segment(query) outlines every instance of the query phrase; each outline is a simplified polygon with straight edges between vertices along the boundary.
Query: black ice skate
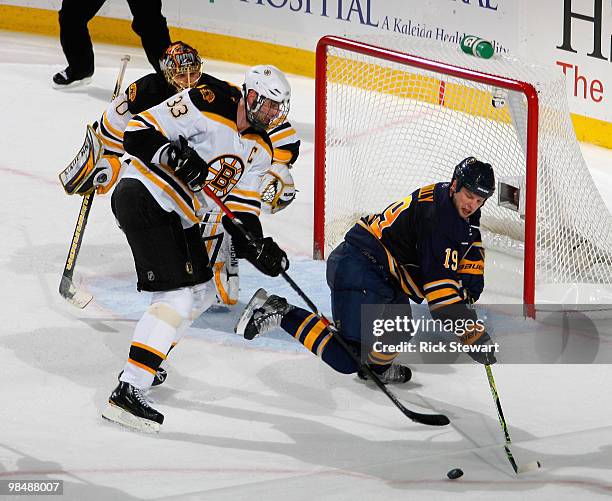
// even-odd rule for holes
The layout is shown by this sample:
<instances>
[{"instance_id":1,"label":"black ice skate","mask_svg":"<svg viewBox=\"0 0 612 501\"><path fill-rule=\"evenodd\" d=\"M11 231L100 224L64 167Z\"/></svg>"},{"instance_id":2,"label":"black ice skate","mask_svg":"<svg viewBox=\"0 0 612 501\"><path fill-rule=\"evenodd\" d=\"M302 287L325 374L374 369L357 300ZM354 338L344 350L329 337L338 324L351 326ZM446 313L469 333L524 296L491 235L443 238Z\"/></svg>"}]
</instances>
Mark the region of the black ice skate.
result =
<instances>
[{"instance_id":1,"label":"black ice skate","mask_svg":"<svg viewBox=\"0 0 612 501\"><path fill-rule=\"evenodd\" d=\"M164 416L159 412L151 407L146 400L141 390L126 382L120 382L109 398L109 402L107 408L102 412L102 417L106 419L140 431L151 433L159 431L160 427L164 420Z\"/></svg>"},{"instance_id":2,"label":"black ice skate","mask_svg":"<svg viewBox=\"0 0 612 501\"><path fill-rule=\"evenodd\" d=\"M401 383L408 382L412 376L412 372L409 367L397 364L391 364L384 372L378 373L375 367L371 365L369 366L378 376L381 381L386 384ZM366 381L370 379L368 375L362 368L357 373L359 379Z\"/></svg>"},{"instance_id":3,"label":"black ice skate","mask_svg":"<svg viewBox=\"0 0 612 501\"><path fill-rule=\"evenodd\" d=\"M259 335L261 335L279 326L283 316L294 308L284 298L274 295L268 296L267 292L263 289L259 289L253 296L242 313L235 328L235 332L246 339L250 340Z\"/></svg>"},{"instance_id":4,"label":"black ice skate","mask_svg":"<svg viewBox=\"0 0 612 501\"><path fill-rule=\"evenodd\" d=\"M55 74L53 78L54 87L60 89L70 88L85 85L91 82L92 72L88 74L76 74L72 71L70 67L68 67L62 71Z\"/></svg>"},{"instance_id":5,"label":"black ice skate","mask_svg":"<svg viewBox=\"0 0 612 501\"><path fill-rule=\"evenodd\" d=\"M164 368L160 367L157 370L152 383L151 386L158 386L164 383L167 378L167 372ZM123 373L123 371L121 371L118 375L118 379L120 382L120 379Z\"/></svg>"}]
</instances>

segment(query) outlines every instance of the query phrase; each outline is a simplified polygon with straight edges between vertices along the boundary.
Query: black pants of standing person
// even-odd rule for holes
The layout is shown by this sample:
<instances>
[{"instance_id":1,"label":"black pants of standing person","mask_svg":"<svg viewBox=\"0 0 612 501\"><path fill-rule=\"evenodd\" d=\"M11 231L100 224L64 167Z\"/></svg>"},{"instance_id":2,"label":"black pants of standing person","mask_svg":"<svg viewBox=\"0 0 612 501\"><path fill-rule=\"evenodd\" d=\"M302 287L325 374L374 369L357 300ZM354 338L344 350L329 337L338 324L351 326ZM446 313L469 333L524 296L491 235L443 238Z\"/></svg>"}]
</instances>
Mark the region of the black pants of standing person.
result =
<instances>
[{"instance_id":1,"label":"black pants of standing person","mask_svg":"<svg viewBox=\"0 0 612 501\"><path fill-rule=\"evenodd\" d=\"M104 4L106 0L63 0L59 13L60 35L60 40L63 51L67 59L69 72L73 78L80 78L93 74L94 68L94 53L87 25ZM171 42L166 20L161 11L162 7L161 0L126 0L133 16L132 29L140 36L144 50L151 65L159 72L159 59L167 47Z\"/></svg>"}]
</instances>

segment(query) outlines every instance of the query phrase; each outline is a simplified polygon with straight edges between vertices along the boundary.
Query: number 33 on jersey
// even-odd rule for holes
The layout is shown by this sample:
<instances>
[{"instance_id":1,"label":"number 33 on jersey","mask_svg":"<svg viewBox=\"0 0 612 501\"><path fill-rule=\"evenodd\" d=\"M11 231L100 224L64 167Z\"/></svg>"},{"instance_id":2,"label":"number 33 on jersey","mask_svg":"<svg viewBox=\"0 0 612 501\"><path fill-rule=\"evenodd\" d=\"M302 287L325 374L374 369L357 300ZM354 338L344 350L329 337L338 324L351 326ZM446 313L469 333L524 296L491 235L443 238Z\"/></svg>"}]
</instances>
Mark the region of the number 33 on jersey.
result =
<instances>
[{"instance_id":1,"label":"number 33 on jersey","mask_svg":"<svg viewBox=\"0 0 612 501\"><path fill-rule=\"evenodd\" d=\"M133 117L126 129L125 136L126 148L130 153L127 158L130 167L125 170L124 176L138 179L145 184L163 209L176 211L181 217L185 228L199 222L197 214L216 207L212 200L207 207L203 207L186 185L173 175L173 171L160 161L160 154L167 142L178 143L179 135L187 138L191 147L210 165L206 183L234 212L249 212L259 216L260 208L259 189L261 178L270 166L272 157L272 145L266 132L249 127L240 134L237 129L236 118L238 103L234 98L224 94L217 94L209 88L196 88L179 93L166 101Z\"/></svg>"}]
</instances>

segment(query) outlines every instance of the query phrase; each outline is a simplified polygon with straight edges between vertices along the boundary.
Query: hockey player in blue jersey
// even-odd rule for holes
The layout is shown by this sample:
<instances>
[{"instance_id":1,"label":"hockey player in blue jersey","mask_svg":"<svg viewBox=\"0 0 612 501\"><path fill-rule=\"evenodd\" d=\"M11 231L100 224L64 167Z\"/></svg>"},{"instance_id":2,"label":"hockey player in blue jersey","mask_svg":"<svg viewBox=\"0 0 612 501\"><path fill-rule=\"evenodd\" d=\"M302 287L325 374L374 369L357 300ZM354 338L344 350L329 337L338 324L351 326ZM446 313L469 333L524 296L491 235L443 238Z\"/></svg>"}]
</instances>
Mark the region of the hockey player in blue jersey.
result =
<instances>
[{"instance_id":1,"label":"hockey player in blue jersey","mask_svg":"<svg viewBox=\"0 0 612 501\"><path fill-rule=\"evenodd\" d=\"M410 313L410 301L421 303L426 299L433 319L472 320L475 327L459 336L463 344L489 344L490 338L469 305L478 300L484 286L484 254L479 227L482 206L495 190L493 166L469 156L456 166L451 182L443 182L422 187L405 198L390 205L381 213L362 217L347 233L343 241L330 255L327 262L327 281L330 288L334 324L347 345L378 374L383 382L407 382L412 374L408 367L392 363L398 353L380 353L370 349L370 340L362 339L361 320L361 306L405 304ZM287 332L338 372L349 374L359 371L360 367L333 336L326 320L289 302L260 288L249 302L237 323L236 332L250 339L280 325ZM491 351L468 351L472 358L481 363L491 364L496 361Z\"/></svg>"}]
</instances>

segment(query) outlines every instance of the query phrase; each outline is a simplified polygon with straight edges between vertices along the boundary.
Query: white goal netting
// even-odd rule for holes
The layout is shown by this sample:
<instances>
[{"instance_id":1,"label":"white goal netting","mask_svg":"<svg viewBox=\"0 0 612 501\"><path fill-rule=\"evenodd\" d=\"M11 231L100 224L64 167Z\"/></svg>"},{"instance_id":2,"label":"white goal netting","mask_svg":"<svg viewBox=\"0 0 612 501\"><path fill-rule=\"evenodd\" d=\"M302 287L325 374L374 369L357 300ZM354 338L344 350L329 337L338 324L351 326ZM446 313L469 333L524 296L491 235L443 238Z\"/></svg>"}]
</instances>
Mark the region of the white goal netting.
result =
<instances>
[{"instance_id":1,"label":"white goal netting","mask_svg":"<svg viewBox=\"0 0 612 501\"><path fill-rule=\"evenodd\" d=\"M534 254L536 284L563 283L612 283L612 220L582 157L569 116L564 77L556 68L536 65L499 54L488 60L466 55L456 46L401 37L363 37L358 41L446 64L434 71L403 62L392 62L375 55L327 46L327 71L317 79L324 78L325 99L325 153L317 165L317 175L324 176L325 192L324 207L316 210L324 225L324 252L327 256L361 215L378 212L394 200L402 198L420 186L450 179L455 165L469 155L493 164L497 179L519 187L520 195L515 201L518 208L498 203L497 194L484 205L482 223L485 245L513 253ZM469 70L531 84L537 89L539 119L536 144L527 145L527 99L523 93L502 89L499 80L493 77L485 83L477 82ZM526 157L528 148L537 148L537 187L535 208L525 203ZM535 214L535 247L525 249L525 212Z\"/></svg>"}]
</instances>

